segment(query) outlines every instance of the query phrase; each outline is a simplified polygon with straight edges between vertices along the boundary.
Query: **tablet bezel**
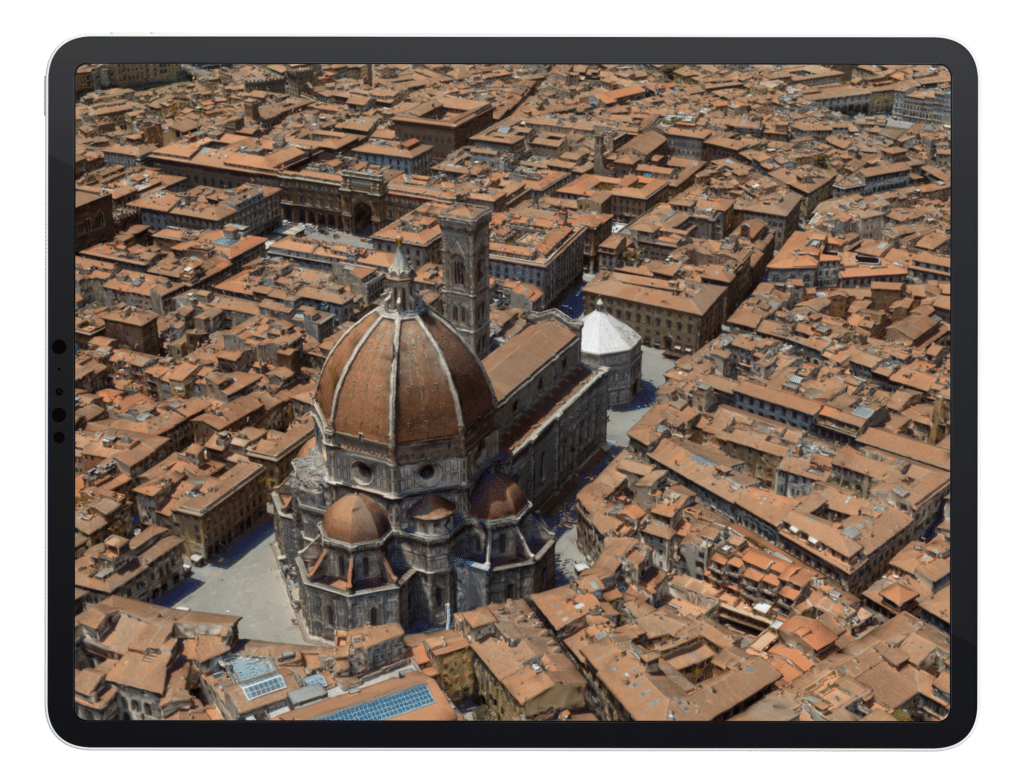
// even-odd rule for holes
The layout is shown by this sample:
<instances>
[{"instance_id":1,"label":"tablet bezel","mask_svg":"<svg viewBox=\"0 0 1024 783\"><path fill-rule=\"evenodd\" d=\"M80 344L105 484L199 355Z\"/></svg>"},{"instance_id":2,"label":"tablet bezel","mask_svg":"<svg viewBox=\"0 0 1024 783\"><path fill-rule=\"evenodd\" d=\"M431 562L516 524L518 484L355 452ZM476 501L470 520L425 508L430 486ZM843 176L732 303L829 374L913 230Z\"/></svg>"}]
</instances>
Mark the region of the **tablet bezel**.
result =
<instances>
[{"instance_id":1,"label":"tablet bezel","mask_svg":"<svg viewBox=\"0 0 1024 783\"><path fill-rule=\"evenodd\" d=\"M154 37L77 38L61 46L51 59L46 77L47 173L47 367L48 411L46 588L47 592L47 712L53 730L69 743L84 747L219 747L502 748L942 748L954 745L971 733L977 710L977 560L978 154L977 70L973 58L961 44L939 38L789 39L747 38L696 39L680 38L240 38ZM348 723L343 733L329 723L177 722L91 722L78 720L72 708L73 667L58 664L68 649L60 625L73 626L73 602L62 599L74 561L61 520L73 517L73 414L58 423L52 411L69 408L74 388L74 277L59 272L74 251L74 232L68 230L74 195L74 72L80 64L95 62L186 62L381 62L652 63L671 62L818 63L823 62L939 64L949 67L955 92L951 110L959 132L951 166L957 186L951 194L959 262L957 320L963 337L952 376L957 392L958 443L951 456L957 492L958 554L951 562L957 586L951 590L951 613L957 617L950 643L957 660L957 702L945 720L933 723L866 723L800 722L799 726L775 722L637 723L515 723L407 724L412 731L394 731L377 724ZM53 349L59 339L67 346L61 355Z\"/></svg>"}]
</instances>

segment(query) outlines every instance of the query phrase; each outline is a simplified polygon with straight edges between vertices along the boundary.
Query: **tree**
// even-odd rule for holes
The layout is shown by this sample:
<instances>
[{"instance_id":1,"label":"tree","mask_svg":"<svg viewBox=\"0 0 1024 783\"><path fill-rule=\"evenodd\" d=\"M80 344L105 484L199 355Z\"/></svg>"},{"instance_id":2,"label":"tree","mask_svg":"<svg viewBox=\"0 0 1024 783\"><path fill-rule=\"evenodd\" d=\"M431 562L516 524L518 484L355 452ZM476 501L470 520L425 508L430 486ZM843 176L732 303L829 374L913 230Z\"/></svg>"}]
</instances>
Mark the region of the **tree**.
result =
<instances>
[{"instance_id":1,"label":"tree","mask_svg":"<svg viewBox=\"0 0 1024 783\"><path fill-rule=\"evenodd\" d=\"M636 247L630 247L621 255L624 265L630 266L639 266L643 261L642 255Z\"/></svg>"}]
</instances>

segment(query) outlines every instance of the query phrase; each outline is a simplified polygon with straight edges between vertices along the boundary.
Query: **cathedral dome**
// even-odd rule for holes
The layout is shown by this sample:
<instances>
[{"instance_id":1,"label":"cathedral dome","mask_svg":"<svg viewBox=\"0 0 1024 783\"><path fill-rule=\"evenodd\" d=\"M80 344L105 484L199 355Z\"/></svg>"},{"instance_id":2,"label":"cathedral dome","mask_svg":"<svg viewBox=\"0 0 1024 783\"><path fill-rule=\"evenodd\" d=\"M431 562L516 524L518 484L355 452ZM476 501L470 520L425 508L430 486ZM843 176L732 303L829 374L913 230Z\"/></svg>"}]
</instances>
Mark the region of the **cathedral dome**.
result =
<instances>
[{"instance_id":1,"label":"cathedral dome","mask_svg":"<svg viewBox=\"0 0 1024 783\"><path fill-rule=\"evenodd\" d=\"M333 503L326 511L323 518L323 530L326 537L352 545L371 542L381 538L390 532L391 528L385 509L373 499L363 494L353 493L345 496Z\"/></svg>"},{"instance_id":2,"label":"cathedral dome","mask_svg":"<svg viewBox=\"0 0 1024 783\"><path fill-rule=\"evenodd\" d=\"M509 475L493 473L482 478L472 492L470 514L478 519L485 520L493 520L516 516L527 506L528 500L519 486Z\"/></svg>"},{"instance_id":3,"label":"cathedral dome","mask_svg":"<svg viewBox=\"0 0 1024 783\"><path fill-rule=\"evenodd\" d=\"M336 343L323 368L314 400L328 425L338 433L384 445L397 446L469 436L481 427L493 427L494 405L493 391L483 365L450 324L431 310L421 306L410 312L398 312L381 307L362 318Z\"/></svg>"}]
</instances>

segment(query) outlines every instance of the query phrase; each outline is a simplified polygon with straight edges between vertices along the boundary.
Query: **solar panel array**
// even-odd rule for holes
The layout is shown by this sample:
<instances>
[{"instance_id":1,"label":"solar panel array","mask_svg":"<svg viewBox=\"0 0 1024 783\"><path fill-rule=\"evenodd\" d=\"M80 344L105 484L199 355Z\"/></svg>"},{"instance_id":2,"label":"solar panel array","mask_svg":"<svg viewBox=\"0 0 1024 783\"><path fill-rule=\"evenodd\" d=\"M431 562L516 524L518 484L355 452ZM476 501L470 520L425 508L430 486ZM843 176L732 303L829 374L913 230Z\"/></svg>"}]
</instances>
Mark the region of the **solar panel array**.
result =
<instances>
[{"instance_id":1,"label":"solar panel array","mask_svg":"<svg viewBox=\"0 0 1024 783\"><path fill-rule=\"evenodd\" d=\"M426 683L356 705L312 719L323 721L369 721L386 720L434 704L434 699Z\"/></svg>"},{"instance_id":2,"label":"solar panel array","mask_svg":"<svg viewBox=\"0 0 1024 783\"><path fill-rule=\"evenodd\" d=\"M253 700L260 697L287 688L283 677L279 674L275 674L255 681L242 686L243 693L249 701Z\"/></svg>"},{"instance_id":3,"label":"solar panel array","mask_svg":"<svg viewBox=\"0 0 1024 783\"><path fill-rule=\"evenodd\" d=\"M304 678L304 685L308 686L311 685L319 685L325 687L327 686L327 682L323 674L318 673L309 677Z\"/></svg>"}]
</instances>

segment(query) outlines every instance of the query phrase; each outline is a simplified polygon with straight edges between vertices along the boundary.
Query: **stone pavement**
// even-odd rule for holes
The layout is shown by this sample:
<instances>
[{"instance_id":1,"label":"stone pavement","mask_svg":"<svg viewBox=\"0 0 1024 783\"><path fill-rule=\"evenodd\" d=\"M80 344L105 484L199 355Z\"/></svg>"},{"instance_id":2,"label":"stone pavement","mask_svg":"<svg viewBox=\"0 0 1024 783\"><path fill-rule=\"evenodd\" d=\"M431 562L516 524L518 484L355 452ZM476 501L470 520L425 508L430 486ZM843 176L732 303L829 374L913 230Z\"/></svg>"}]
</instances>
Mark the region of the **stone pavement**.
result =
<instances>
[{"instance_id":1,"label":"stone pavement","mask_svg":"<svg viewBox=\"0 0 1024 783\"><path fill-rule=\"evenodd\" d=\"M239 636L248 639L298 644L306 643L294 618L284 581L272 547L274 539L272 522L268 521L239 539L223 556L200 568L194 568L190 578L154 601L158 605L172 607L187 606L190 610L240 616Z\"/></svg>"},{"instance_id":2,"label":"stone pavement","mask_svg":"<svg viewBox=\"0 0 1024 783\"><path fill-rule=\"evenodd\" d=\"M555 557L556 585L566 584L577 576L576 564L589 565L577 546L577 528L574 526L556 540L555 549Z\"/></svg>"},{"instance_id":3,"label":"stone pavement","mask_svg":"<svg viewBox=\"0 0 1024 783\"><path fill-rule=\"evenodd\" d=\"M624 448L628 447L628 432L643 416L654 403L657 390L664 384L664 373L675 366L675 361L664 358L660 350L642 345L641 388L633 402L628 405L609 409L607 438L610 443Z\"/></svg>"}]
</instances>

